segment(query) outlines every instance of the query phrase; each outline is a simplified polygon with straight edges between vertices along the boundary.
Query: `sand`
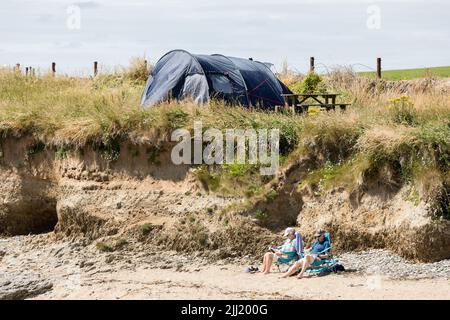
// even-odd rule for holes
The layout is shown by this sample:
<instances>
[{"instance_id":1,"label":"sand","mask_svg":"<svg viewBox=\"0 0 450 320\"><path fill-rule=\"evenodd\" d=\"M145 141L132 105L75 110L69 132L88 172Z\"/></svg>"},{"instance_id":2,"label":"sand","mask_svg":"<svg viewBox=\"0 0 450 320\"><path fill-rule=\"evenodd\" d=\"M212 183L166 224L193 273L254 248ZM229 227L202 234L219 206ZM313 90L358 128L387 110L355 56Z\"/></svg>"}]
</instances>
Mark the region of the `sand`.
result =
<instances>
[{"instance_id":1,"label":"sand","mask_svg":"<svg viewBox=\"0 0 450 320\"><path fill-rule=\"evenodd\" d=\"M53 290L34 299L231 299L371 299L450 299L450 279L391 280L382 276L347 274L332 274L322 277L314 276L302 279L279 279L280 273L273 273L268 275L258 274L248 274L243 272L245 267L232 265L218 266L214 265L188 272L178 272L170 270L138 268L134 271L122 270L115 272L98 273L91 277L81 279L82 285L68 291L64 284L60 286L56 285Z\"/></svg>"},{"instance_id":2,"label":"sand","mask_svg":"<svg viewBox=\"0 0 450 320\"><path fill-rule=\"evenodd\" d=\"M16 298L46 299L250 299L444 299L450 299L450 278L447 274L447 262L432 264L412 264L381 250L368 252L342 254L342 261L349 271L337 274L330 274L322 277L311 276L301 279L294 278L280 279L281 275L274 266L270 275L244 273L246 268L252 259L235 258L213 261L199 255L184 255L178 252L153 251L136 243L116 252L99 252L95 244L85 245L76 242L52 241L52 235L39 235L4 238L0 240L0 298L9 292L14 293ZM386 265L386 259L392 262L400 272L393 274L390 269L376 268L372 271L361 264L367 262L371 265L379 266ZM406 274L417 277L415 280L403 278L405 273L400 270L407 270ZM23 294L22 289L27 290L27 295ZM423 274L422 269L431 271ZM421 271L416 275L412 271Z\"/></svg>"}]
</instances>

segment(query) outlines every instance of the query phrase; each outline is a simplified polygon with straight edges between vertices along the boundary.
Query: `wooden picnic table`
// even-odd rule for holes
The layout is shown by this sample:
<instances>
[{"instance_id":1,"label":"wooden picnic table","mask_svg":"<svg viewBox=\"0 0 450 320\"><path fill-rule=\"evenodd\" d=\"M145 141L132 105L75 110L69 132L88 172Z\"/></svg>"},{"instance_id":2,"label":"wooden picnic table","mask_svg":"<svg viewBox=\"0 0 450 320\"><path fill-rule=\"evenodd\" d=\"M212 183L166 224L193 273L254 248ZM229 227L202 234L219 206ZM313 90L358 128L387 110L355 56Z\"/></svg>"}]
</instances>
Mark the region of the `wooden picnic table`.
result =
<instances>
[{"instance_id":1,"label":"wooden picnic table","mask_svg":"<svg viewBox=\"0 0 450 320\"><path fill-rule=\"evenodd\" d=\"M336 102L337 98L340 94L334 93L304 93L302 94L281 94L285 99L285 107L287 108L291 107L295 112L299 111L301 112L308 111L309 107L318 107L323 110L334 110L337 105L344 111L349 104ZM305 102L310 99L314 101L314 103L307 103Z\"/></svg>"}]
</instances>

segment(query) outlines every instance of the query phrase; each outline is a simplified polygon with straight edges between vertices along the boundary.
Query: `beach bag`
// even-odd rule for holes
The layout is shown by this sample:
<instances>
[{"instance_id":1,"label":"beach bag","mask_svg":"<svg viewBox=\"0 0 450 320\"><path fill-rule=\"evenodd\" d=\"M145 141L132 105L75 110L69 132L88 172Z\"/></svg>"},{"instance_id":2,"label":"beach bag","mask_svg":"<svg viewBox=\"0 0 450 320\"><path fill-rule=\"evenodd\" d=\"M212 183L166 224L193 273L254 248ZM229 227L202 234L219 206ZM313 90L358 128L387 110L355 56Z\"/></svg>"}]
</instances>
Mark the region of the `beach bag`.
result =
<instances>
[{"instance_id":1,"label":"beach bag","mask_svg":"<svg viewBox=\"0 0 450 320\"><path fill-rule=\"evenodd\" d=\"M332 265L334 266L329 267L330 270L328 271L336 273L338 272L342 272L346 270L345 269L343 265L338 263L336 264Z\"/></svg>"}]
</instances>

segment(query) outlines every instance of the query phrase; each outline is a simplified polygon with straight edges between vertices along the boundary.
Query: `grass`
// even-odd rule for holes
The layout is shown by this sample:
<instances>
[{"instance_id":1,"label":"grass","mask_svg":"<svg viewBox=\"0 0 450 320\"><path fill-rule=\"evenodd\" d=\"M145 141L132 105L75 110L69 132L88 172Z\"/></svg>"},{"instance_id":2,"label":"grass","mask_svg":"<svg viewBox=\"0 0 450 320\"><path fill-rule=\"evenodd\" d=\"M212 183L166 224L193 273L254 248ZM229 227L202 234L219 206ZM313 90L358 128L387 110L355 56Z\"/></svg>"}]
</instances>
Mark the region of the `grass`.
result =
<instances>
[{"instance_id":1,"label":"grass","mask_svg":"<svg viewBox=\"0 0 450 320\"><path fill-rule=\"evenodd\" d=\"M101 252L111 252L115 251L115 250L114 246L108 243L104 242L97 242L96 244L96 248Z\"/></svg>"},{"instance_id":2,"label":"grass","mask_svg":"<svg viewBox=\"0 0 450 320\"><path fill-rule=\"evenodd\" d=\"M113 242L100 241L96 243L96 248L101 252L112 252L120 250L125 247L128 243L127 240L119 238Z\"/></svg>"},{"instance_id":3,"label":"grass","mask_svg":"<svg viewBox=\"0 0 450 320\"><path fill-rule=\"evenodd\" d=\"M450 77L450 66L444 66L442 67L420 68L415 69L411 69L391 70L382 71L382 78L386 80L408 80L420 78L439 77L445 78L446 77ZM364 76L372 77L376 77L376 72L360 72L359 75Z\"/></svg>"},{"instance_id":4,"label":"grass","mask_svg":"<svg viewBox=\"0 0 450 320\"><path fill-rule=\"evenodd\" d=\"M337 70L329 73L320 82L329 91L340 93L341 99L353 105L345 112L316 112L305 115L296 115L261 111L227 106L216 100L208 106L199 106L189 101L168 103L145 110L140 107L140 98L145 82L143 66L136 62L131 68L114 74L106 74L90 79L66 77L25 77L9 70L0 70L0 139L9 136L35 136L36 144L29 149L29 157L52 146L57 157L64 158L67 153L91 143L106 159L116 160L121 152L121 142L125 140L138 143L146 136L159 141L166 141L174 129L184 127L192 132L194 121L202 121L204 128L279 129L282 164L287 166L301 157L311 158L311 172L305 181L319 186L324 190L341 185L351 190L373 181L377 181L383 185L396 187L406 184L413 184L417 190L411 198L426 200L434 197L445 199L444 191L449 184L450 146L450 93L412 83L406 96L403 87L385 84L369 77L361 77L349 70ZM220 166L199 166L194 169L197 176L210 191L261 197L271 202L278 195L266 185L273 178L260 176L258 165L231 164ZM158 150L149 152L149 162L159 162ZM291 85L299 87L299 79L288 72ZM434 174L425 175L420 168L425 168Z\"/></svg>"},{"instance_id":5,"label":"grass","mask_svg":"<svg viewBox=\"0 0 450 320\"><path fill-rule=\"evenodd\" d=\"M143 224L138 227L140 235L145 236L149 235L155 228L155 226L149 223L145 223L147 224Z\"/></svg>"}]
</instances>

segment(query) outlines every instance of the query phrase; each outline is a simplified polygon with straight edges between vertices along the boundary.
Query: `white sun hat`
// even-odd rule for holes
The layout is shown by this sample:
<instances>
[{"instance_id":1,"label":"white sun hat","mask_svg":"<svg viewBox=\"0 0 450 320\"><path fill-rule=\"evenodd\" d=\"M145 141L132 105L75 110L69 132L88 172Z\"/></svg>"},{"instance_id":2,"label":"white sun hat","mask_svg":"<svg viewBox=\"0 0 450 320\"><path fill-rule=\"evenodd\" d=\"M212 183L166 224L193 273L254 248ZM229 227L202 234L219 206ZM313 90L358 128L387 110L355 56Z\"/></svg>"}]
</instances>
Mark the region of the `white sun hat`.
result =
<instances>
[{"instance_id":1,"label":"white sun hat","mask_svg":"<svg viewBox=\"0 0 450 320\"><path fill-rule=\"evenodd\" d=\"M289 235L290 234L295 234L295 229L293 227L289 227L285 229L284 234L285 237Z\"/></svg>"}]
</instances>

